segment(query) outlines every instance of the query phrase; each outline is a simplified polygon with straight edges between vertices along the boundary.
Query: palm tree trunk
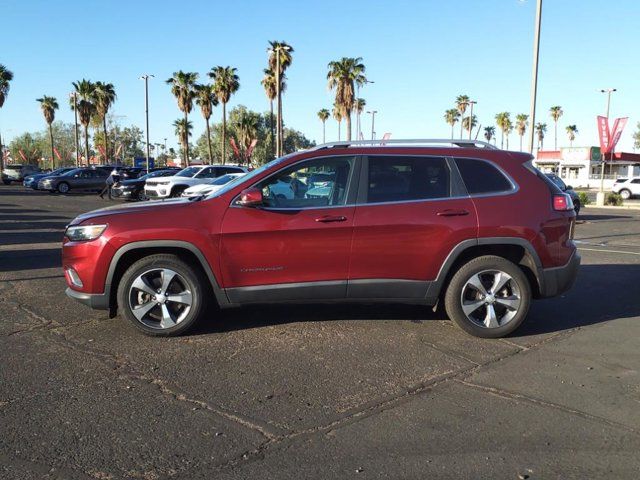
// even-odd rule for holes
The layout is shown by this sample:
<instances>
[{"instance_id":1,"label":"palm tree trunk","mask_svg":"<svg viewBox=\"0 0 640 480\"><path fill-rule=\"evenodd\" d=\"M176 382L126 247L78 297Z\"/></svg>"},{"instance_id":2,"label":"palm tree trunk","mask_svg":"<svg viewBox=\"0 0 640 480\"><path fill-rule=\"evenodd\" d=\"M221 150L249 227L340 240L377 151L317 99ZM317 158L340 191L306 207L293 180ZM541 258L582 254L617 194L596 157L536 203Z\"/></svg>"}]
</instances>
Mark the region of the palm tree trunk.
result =
<instances>
[{"instance_id":1,"label":"palm tree trunk","mask_svg":"<svg viewBox=\"0 0 640 480\"><path fill-rule=\"evenodd\" d=\"M338 141L342 140L341 139L341 121L339 121L338 124Z\"/></svg>"},{"instance_id":2,"label":"palm tree trunk","mask_svg":"<svg viewBox=\"0 0 640 480\"><path fill-rule=\"evenodd\" d=\"M501 130L501 149L504 149L504 130Z\"/></svg>"},{"instance_id":3,"label":"palm tree trunk","mask_svg":"<svg viewBox=\"0 0 640 480\"><path fill-rule=\"evenodd\" d=\"M557 120L555 120L554 123L554 151L557 151Z\"/></svg>"},{"instance_id":4,"label":"palm tree trunk","mask_svg":"<svg viewBox=\"0 0 640 480\"><path fill-rule=\"evenodd\" d=\"M206 118L207 138L208 149L209 159L209 163L211 166L212 162L212 150L210 134L210 125L209 118Z\"/></svg>"},{"instance_id":5,"label":"palm tree trunk","mask_svg":"<svg viewBox=\"0 0 640 480\"><path fill-rule=\"evenodd\" d=\"M103 119L103 124L104 138L105 156L105 160L108 162L109 153L108 148L108 137L107 130L106 117L106 113Z\"/></svg>"},{"instance_id":6,"label":"palm tree trunk","mask_svg":"<svg viewBox=\"0 0 640 480\"><path fill-rule=\"evenodd\" d=\"M323 127L323 143L326 143L326 121L324 120L322 121Z\"/></svg>"},{"instance_id":7,"label":"palm tree trunk","mask_svg":"<svg viewBox=\"0 0 640 480\"><path fill-rule=\"evenodd\" d=\"M270 124L271 140L270 138L271 150L272 158L276 158L276 154L274 144L275 139L274 138L275 134L274 129L274 114L273 101L274 100L270 99Z\"/></svg>"},{"instance_id":8,"label":"palm tree trunk","mask_svg":"<svg viewBox=\"0 0 640 480\"><path fill-rule=\"evenodd\" d=\"M189 164L189 151L188 130L188 114L185 110L184 114L185 122L185 133L186 139L185 146L184 151L185 149L185 165L188 166Z\"/></svg>"},{"instance_id":9,"label":"palm tree trunk","mask_svg":"<svg viewBox=\"0 0 640 480\"><path fill-rule=\"evenodd\" d=\"M351 141L351 111L347 111L346 114L346 139L347 141Z\"/></svg>"},{"instance_id":10,"label":"palm tree trunk","mask_svg":"<svg viewBox=\"0 0 640 480\"><path fill-rule=\"evenodd\" d=\"M85 128L85 156L86 166L90 165L89 164L89 152L88 133L88 124L84 126Z\"/></svg>"},{"instance_id":11,"label":"palm tree trunk","mask_svg":"<svg viewBox=\"0 0 640 480\"><path fill-rule=\"evenodd\" d=\"M464 113L462 113L461 116L462 117L460 121L461 124L460 129L460 138L463 138L463 127Z\"/></svg>"},{"instance_id":12,"label":"palm tree trunk","mask_svg":"<svg viewBox=\"0 0 640 480\"><path fill-rule=\"evenodd\" d=\"M283 156L283 146L284 138L283 129L282 106L282 97L281 92L279 92L278 99L278 127L279 145L279 149L278 156Z\"/></svg>"},{"instance_id":13,"label":"palm tree trunk","mask_svg":"<svg viewBox=\"0 0 640 480\"><path fill-rule=\"evenodd\" d=\"M522 151L522 145L523 139L523 135L520 135L520 143L519 141L520 147L520 151Z\"/></svg>"},{"instance_id":14,"label":"palm tree trunk","mask_svg":"<svg viewBox=\"0 0 640 480\"><path fill-rule=\"evenodd\" d=\"M453 141L454 135L454 124L451 124L451 138Z\"/></svg>"},{"instance_id":15,"label":"palm tree trunk","mask_svg":"<svg viewBox=\"0 0 640 480\"><path fill-rule=\"evenodd\" d=\"M226 103L223 102L222 106L223 108L223 113L222 134L222 164L225 164L226 160Z\"/></svg>"},{"instance_id":16,"label":"palm tree trunk","mask_svg":"<svg viewBox=\"0 0 640 480\"><path fill-rule=\"evenodd\" d=\"M1 135L0 138L0 171L3 171L4 169L4 152L2 144Z\"/></svg>"},{"instance_id":17,"label":"palm tree trunk","mask_svg":"<svg viewBox=\"0 0 640 480\"><path fill-rule=\"evenodd\" d=\"M49 123L49 132L51 148L51 154L52 156L51 165L52 171L55 167L54 146L54 145L52 129L52 125L53 124Z\"/></svg>"}]
</instances>

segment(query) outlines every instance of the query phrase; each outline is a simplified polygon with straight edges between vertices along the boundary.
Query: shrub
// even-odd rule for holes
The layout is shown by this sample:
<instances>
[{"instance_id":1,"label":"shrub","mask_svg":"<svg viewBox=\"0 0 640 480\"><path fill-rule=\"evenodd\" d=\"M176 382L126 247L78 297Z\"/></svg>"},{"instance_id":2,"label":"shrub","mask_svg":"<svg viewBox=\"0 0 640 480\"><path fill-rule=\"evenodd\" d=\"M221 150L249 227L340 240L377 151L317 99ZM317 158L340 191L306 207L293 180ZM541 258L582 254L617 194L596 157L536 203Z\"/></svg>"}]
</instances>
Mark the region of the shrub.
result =
<instances>
[{"instance_id":1,"label":"shrub","mask_svg":"<svg viewBox=\"0 0 640 480\"><path fill-rule=\"evenodd\" d=\"M605 205L616 206L620 206L623 204L623 200L620 194L619 194L611 192L606 195L605 200Z\"/></svg>"},{"instance_id":2,"label":"shrub","mask_svg":"<svg viewBox=\"0 0 640 480\"><path fill-rule=\"evenodd\" d=\"M583 206L589 205L591 202L586 192L578 192L578 196L580 204Z\"/></svg>"}]
</instances>

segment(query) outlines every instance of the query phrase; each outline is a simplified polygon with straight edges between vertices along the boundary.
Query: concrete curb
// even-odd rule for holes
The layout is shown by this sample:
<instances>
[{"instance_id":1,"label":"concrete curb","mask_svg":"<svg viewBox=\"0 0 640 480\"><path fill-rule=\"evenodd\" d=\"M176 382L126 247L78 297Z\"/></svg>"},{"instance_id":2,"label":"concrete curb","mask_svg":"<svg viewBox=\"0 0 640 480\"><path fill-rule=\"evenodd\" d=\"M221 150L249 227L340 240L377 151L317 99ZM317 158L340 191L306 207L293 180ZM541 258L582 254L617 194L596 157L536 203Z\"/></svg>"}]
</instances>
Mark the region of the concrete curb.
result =
<instances>
[{"instance_id":1,"label":"concrete curb","mask_svg":"<svg viewBox=\"0 0 640 480\"><path fill-rule=\"evenodd\" d=\"M628 210L640 210L640 205L633 205L611 206L605 206L589 205L585 205L581 208L599 209Z\"/></svg>"}]
</instances>

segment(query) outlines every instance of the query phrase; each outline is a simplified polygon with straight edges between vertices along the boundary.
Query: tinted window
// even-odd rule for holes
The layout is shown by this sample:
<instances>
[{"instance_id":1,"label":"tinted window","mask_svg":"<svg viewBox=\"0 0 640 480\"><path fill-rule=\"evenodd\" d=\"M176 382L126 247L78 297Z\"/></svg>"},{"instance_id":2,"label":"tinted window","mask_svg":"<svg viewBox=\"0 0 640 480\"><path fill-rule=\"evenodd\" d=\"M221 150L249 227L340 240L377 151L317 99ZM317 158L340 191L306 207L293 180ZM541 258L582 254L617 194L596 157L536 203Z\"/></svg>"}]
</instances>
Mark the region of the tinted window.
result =
<instances>
[{"instance_id":1,"label":"tinted window","mask_svg":"<svg viewBox=\"0 0 640 480\"><path fill-rule=\"evenodd\" d=\"M640 179L634 179L636 180L632 180L631 183L634 184L640 184Z\"/></svg>"},{"instance_id":2,"label":"tinted window","mask_svg":"<svg viewBox=\"0 0 640 480\"><path fill-rule=\"evenodd\" d=\"M329 157L300 163L279 172L257 185L262 189L265 206L279 208L304 208L343 205L346 201L346 191L350 173L353 167L353 157ZM313 179L322 176L322 182L314 182Z\"/></svg>"},{"instance_id":3,"label":"tinted window","mask_svg":"<svg viewBox=\"0 0 640 480\"><path fill-rule=\"evenodd\" d=\"M217 176L226 175L226 174L235 173L243 173L243 171L241 168L233 167L223 167L217 169Z\"/></svg>"},{"instance_id":4,"label":"tinted window","mask_svg":"<svg viewBox=\"0 0 640 480\"><path fill-rule=\"evenodd\" d=\"M490 162L475 159L463 158L457 158L456 163L470 195L479 194L497 193L511 190L513 187L507 178L494 166Z\"/></svg>"},{"instance_id":5,"label":"tinted window","mask_svg":"<svg viewBox=\"0 0 640 480\"><path fill-rule=\"evenodd\" d=\"M450 173L445 159L428 157L398 157L376 156L369 158L368 192L367 199L368 203L404 201L441 198L450 196Z\"/></svg>"},{"instance_id":6,"label":"tinted window","mask_svg":"<svg viewBox=\"0 0 640 480\"><path fill-rule=\"evenodd\" d=\"M201 172L196 175L197 178L215 178L218 176L216 172L216 169L212 167L207 167L209 168L204 168Z\"/></svg>"}]
</instances>

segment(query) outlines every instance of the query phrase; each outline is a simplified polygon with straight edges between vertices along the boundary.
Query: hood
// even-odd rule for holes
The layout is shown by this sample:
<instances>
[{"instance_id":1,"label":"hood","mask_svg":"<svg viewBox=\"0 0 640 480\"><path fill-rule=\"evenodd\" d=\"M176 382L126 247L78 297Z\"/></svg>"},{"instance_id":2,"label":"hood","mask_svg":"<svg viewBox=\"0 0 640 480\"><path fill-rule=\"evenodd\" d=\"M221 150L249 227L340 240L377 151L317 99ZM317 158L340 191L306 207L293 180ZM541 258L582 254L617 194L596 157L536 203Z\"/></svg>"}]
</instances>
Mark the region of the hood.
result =
<instances>
[{"instance_id":1,"label":"hood","mask_svg":"<svg viewBox=\"0 0 640 480\"><path fill-rule=\"evenodd\" d=\"M139 202L134 204L116 205L84 213L76 217L69 225L76 225L86 221L97 217L124 214L146 213L154 211L159 211L168 208L186 206L192 203L190 200L182 198Z\"/></svg>"}]
</instances>

